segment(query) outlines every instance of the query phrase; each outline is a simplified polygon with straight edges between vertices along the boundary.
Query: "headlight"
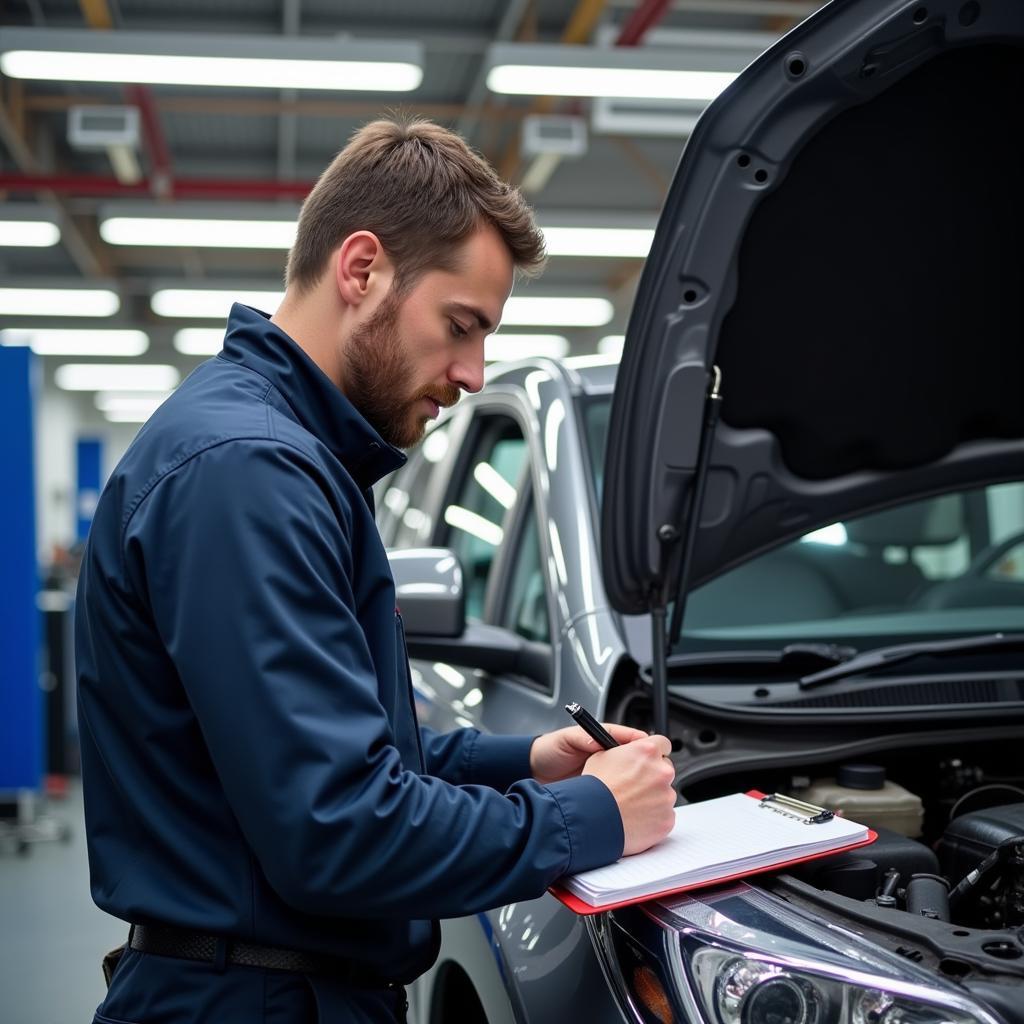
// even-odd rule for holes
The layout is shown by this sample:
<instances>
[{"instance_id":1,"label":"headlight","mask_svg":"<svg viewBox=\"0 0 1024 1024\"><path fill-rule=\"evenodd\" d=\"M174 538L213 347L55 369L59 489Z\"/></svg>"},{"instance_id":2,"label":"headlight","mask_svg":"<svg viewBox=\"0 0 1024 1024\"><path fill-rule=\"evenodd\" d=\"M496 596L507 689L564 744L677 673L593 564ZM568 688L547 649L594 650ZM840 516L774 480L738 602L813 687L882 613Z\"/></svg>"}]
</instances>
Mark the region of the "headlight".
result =
<instances>
[{"instance_id":1,"label":"headlight","mask_svg":"<svg viewBox=\"0 0 1024 1024\"><path fill-rule=\"evenodd\" d=\"M585 918L594 946L625 1020L638 1024L977 1024L997 1024L996 1018L960 987L923 966L896 955L835 924L819 920L768 893L742 883L730 888Z\"/></svg>"},{"instance_id":2,"label":"headlight","mask_svg":"<svg viewBox=\"0 0 1024 1024\"><path fill-rule=\"evenodd\" d=\"M878 988L859 985L762 959L745 956L726 950L704 947L692 955L690 969L705 1018L715 1024L980 1024L973 1015Z\"/></svg>"}]
</instances>

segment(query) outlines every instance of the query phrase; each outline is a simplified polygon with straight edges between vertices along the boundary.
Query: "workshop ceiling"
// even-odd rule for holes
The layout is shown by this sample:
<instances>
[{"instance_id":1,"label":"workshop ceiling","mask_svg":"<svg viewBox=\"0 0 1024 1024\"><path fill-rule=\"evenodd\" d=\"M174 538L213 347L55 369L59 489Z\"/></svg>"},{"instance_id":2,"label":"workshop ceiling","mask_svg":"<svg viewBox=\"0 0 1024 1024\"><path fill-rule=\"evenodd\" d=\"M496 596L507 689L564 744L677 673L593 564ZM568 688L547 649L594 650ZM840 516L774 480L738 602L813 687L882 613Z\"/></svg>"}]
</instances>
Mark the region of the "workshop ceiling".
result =
<instances>
[{"instance_id":1,"label":"workshop ceiling","mask_svg":"<svg viewBox=\"0 0 1024 1024\"><path fill-rule=\"evenodd\" d=\"M153 312L150 298L157 288L280 289L285 252L282 248L237 249L195 245L114 245L101 238L100 224L120 211L206 218L248 215L293 221L303 194L357 126L391 109L424 115L459 130L506 175L524 187L541 223L652 228L698 106L690 105L688 121L664 103L636 101L624 109L601 99L500 95L486 87L490 48L495 44L538 43L657 52L662 59L703 50L735 52L739 67L820 5L813 0L376 0L0 0L0 30L82 31L82 49L125 33L185 33L216 48L239 36L258 37L278 47L297 40L340 45L410 41L422 45L422 83L412 91L387 93L37 80L0 75L0 216L48 211L62 231L57 245L13 248L0 237L0 288L98 283L119 293L120 310L102 326L142 328L151 338L147 357L188 370L199 360L172 347L172 333L180 327L212 325L212 320L168 320ZM605 295L615 306L609 323L587 328L559 328L577 353L593 351L600 336L623 331L643 258L553 255L542 279L516 290L545 295ZM136 144L86 149L69 141L69 125L78 107L140 110ZM535 115L570 115L577 156L544 152L559 140L524 144L524 125ZM56 318L0 315L0 327L53 325ZM60 326L94 324L62 317Z\"/></svg>"}]
</instances>

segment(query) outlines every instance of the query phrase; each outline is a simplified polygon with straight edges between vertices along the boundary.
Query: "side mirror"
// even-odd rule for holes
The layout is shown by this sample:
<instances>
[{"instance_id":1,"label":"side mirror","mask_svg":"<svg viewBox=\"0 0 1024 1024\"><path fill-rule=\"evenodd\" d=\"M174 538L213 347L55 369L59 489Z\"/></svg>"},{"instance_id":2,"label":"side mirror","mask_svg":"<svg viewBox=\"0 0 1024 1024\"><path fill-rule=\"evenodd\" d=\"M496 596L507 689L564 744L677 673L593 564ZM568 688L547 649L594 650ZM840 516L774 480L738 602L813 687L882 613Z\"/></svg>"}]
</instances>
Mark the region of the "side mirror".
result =
<instances>
[{"instance_id":1,"label":"side mirror","mask_svg":"<svg viewBox=\"0 0 1024 1024\"><path fill-rule=\"evenodd\" d=\"M388 550L388 556L396 587L396 596L407 636L450 638L460 637L466 628L465 597L462 568L454 552L446 548L418 548L405 550Z\"/></svg>"}]
</instances>

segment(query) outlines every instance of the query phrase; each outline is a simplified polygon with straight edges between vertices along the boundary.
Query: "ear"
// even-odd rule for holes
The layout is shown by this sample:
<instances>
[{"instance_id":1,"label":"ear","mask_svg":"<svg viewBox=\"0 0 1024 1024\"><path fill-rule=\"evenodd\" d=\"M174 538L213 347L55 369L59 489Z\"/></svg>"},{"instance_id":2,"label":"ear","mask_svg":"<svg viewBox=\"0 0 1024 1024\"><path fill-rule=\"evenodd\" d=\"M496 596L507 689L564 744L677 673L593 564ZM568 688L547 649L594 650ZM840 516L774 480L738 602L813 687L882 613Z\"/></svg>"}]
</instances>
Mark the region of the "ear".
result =
<instances>
[{"instance_id":1,"label":"ear","mask_svg":"<svg viewBox=\"0 0 1024 1024\"><path fill-rule=\"evenodd\" d=\"M346 305L357 307L378 293L382 295L389 289L393 275L393 268L378 237L370 231L360 230L348 236L334 253L334 268L336 285L339 293Z\"/></svg>"}]
</instances>

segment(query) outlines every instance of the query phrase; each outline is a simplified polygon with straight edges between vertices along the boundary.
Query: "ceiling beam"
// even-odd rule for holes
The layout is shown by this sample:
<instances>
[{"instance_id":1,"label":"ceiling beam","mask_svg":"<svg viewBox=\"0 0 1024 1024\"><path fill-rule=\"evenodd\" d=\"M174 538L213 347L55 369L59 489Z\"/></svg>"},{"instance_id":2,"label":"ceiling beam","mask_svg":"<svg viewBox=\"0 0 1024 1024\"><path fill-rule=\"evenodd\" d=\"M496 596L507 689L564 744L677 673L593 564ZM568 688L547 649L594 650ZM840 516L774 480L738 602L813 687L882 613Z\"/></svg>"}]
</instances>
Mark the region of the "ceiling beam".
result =
<instances>
[{"instance_id":1,"label":"ceiling beam","mask_svg":"<svg viewBox=\"0 0 1024 1024\"><path fill-rule=\"evenodd\" d=\"M104 30L114 28L114 20L106 0L79 0L79 6L86 24L91 28Z\"/></svg>"},{"instance_id":2,"label":"ceiling beam","mask_svg":"<svg viewBox=\"0 0 1024 1024\"><path fill-rule=\"evenodd\" d=\"M60 216L61 239L68 254L79 270L86 277L111 276L110 263L97 240L87 238L72 214L63 196L42 184L27 190L35 192L39 200L56 208ZM3 95L0 99L0 137L23 175L39 178L42 170L27 141L27 134L20 103L16 104L13 116L8 104L8 95Z\"/></svg>"},{"instance_id":3,"label":"ceiling beam","mask_svg":"<svg viewBox=\"0 0 1024 1024\"><path fill-rule=\"evenodd\" d=\"M295 177L296 169L298 129L298 120L296 114L284 109L278 116L277 133L277 176L282 179L291 179ZM301 27L301 0L283 0L282 9L282 33L288 37L298 37ZM288 89L280 91L280 97L283 102L293 102L298 98L296 89Z\"/></svg>"},{"instance_id":4,"label":"ceiling beam","mask_svg":"<svg viewBox=\"0 0 1024 1024\"><path fill-rule=\"evenodd\" d=\"M125 87L125 93L130 103L138 108L142 127L142 133L149 165L148 183L153 195L159 198L169 198L174 192L174 174L171 154L162 126L152 90L144 86L130 85Z\"/></svg>"},{"instance_id":5,"label":"ceiling beam","mask_svg":"<svg viewBox=\"0 0 1024 1024\"><path fill-rule=\"evenodd\" d=\"M162 96L154 94L155 108L164 113L211 114L233 116L275 116L287 111L302 116L331 118L346 117L359 118L381 113L382 101L360 101L299 99L293 102L279 99L262 99L238 97L194 96ZM120 102L111 100L109 96L91 95L27 94L24 99L25 112L43 112L64 111L76 105L106 106L122 106ZM422 103L402 102L401 110L440 120L455 121L466 109L464 103ZM504 120L520 121L527 112L521 108L497 108L488 115Z\"/></svg>"},{"instance_id":6,"label":"ceiling beam","mask_svg":"<svg viewBox=\"0 0 1024 1024\"><path fill-rule=\"evenodd\" d=\"M611 137L614 142L643 174L653 186L657 195L659 209L663 202L670 186L670 179L664 175L659 167L647 157L635 141L625 136L618 135Z\"/></svg>"},{"instance_id":7,"label":"ceiling beam","mask_svg":"<svg viewBox=\"0 0 1024 1024\"><path fill-rule=\"evenodd\" d=\"M588 42L605 8L607 0L579 0L567 22L561 37L562 44L582 44ZM517 131L510 141L498 163L498 172L505 180L510 180L518 173L521 162L521 134ZM550 97L536 97L522 116L550 112L555 101Z\"/></svg>"},{"instance_id":8,"label":"ceiling beam","mask_svg":"<svg viewBox=\"0 0 1024 1024\"><path fill-rule=\"evenodd\" d=\"M488 103L490 95L486 87L486 80L488 69L486 52L482 57L473 82L467 93L463 112L456 125L456 132L470 142L478 122ZM495 32L494 41L499 42L510 40L516 35L523 20L524 15L533 0L510 0Z\"/></svg>"},{"instance_id":9,"label":"ceiling beam","mask_svg":"<svg viewBox=\"0 0 1024 1024\"><path fill-rule=\"evenodd\" d=\"M86 196L128 198L152 197L153 185L149 180L127 185L114 176L75 174L46 174L30 170L19 174L0 174L0 191L27 192L46 190L57 196ZM233 199L237 200L304 199L315 182L298 182L277 180L182 178L175 178L173 195L175 199ZM4 119L0 117L0 135L4 130Z\"/></svg>"},{"instance_id":10,"label":"ceiling beam","mask_svg":"<svg viewBox=\"0 0 1024 1024\"><path fill-rule=\"evenodd\" d=\"M710 14L721 16L760 17L788 17L798 19L805 18L822 6L825 0L747 0L671 0L671 10L676 12ZM634 7L637 0L608 0L613 7Z\"/></svg>"}]
</instances>

